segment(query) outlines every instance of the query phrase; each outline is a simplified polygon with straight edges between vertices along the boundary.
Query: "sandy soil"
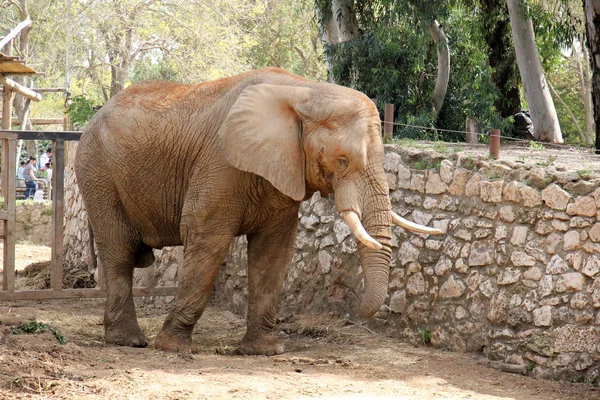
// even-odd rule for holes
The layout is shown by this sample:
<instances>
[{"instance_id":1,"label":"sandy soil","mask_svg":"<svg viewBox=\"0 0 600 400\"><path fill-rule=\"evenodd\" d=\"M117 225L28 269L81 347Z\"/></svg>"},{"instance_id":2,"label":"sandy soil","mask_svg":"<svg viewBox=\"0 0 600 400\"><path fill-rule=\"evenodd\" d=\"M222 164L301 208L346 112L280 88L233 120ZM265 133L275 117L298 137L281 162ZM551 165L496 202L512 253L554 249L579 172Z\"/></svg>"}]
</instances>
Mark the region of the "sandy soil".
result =
<instances>
[{"instance_id":1,"label":"sandy soil","mask_svg":"<svg viewBox=\"0 0 600 400\"><path fill-rule=\"evenodd\" d=\"M244 321L231 313L208 309L196 328L194 339L201 351L194 356L166 353L150 347L143 349L126 348L103 344L102 323L103 301L86 299L36 302L14 302L0 306L0 315L33 317L56 328L68 341L61 346L51 333L13 335L10 327L0 326L0 399L322 399L456 399L583 400L600 398L600 391L590 385L537 380L529 377L501 372L477 364L474 356L413 347L371 332L358 324L336 319L328 315L300 317L279 326L279 333L285 340L287 353L276 357L236 356L232 352L245 331ZM164 310L143 307L139 312L140 325L152 341L158 332L164 318Z\"/></svg>"},{"instance_id":2,"label":"sandy soil","mask_svg":"<svg viewBox=\"0 0 600 400\"><path fill-rule=\"evenodd\" d=\"M33 245L17 244L15 247L15 270L23 270L24 268L32 263L42 261L49 261L51 258L51 247L40 245ZM0 271L2 270L3 256L3 244L0 240Z\"/></svg>"}]
</instances>

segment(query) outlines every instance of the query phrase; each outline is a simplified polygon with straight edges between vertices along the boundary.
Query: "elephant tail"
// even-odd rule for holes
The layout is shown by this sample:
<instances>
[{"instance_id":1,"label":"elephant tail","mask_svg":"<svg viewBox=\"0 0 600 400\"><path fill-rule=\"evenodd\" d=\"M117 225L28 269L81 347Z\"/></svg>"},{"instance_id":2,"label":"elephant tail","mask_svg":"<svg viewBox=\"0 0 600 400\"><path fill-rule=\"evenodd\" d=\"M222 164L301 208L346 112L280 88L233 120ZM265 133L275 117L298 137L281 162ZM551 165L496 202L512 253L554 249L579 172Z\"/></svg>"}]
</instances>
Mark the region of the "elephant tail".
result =
<instances>
[{"instance_id":1,"label":"elephant tail","mask_svg":"<svg viewBox=\"0 0 600 400\"><path fill-rule=\"evenodd\" d=\"M92 271L96 271L98 266L95 251L94 235L93 232L89 219L88 220L88 229L89 237L90 259L90 263Z\"/></svg>"}]
</instances>

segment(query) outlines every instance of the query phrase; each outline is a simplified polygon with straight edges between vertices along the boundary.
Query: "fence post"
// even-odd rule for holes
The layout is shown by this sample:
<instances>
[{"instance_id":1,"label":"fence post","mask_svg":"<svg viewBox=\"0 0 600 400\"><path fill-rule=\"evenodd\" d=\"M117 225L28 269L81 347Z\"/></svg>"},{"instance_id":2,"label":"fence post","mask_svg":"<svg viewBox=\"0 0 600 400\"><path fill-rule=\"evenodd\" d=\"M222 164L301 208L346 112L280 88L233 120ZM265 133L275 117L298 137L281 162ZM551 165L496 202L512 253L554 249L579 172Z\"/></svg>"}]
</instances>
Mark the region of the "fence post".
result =
<instances>
[{"instance_id":1,"label":"fence post","mask_svg":"<svg viewBox=\"0 0 600 400\"><path fill-rule=\"evenodd\" d=\"M492 129L491 133L490 142L490 154L495 158L493 159L498 159L499 157L500 145L500 130L498 129Z\"/></svg>"},{"instance_id":2,"label":"fence post","mask_svg":"<svg viewBox=\"0 0 600 400\"><path fill-rule=\"evenodd\" d=\"M466 142L470 144L477 144L478 142L478 122L477 120L467 116L466 121Z\"/></svg>"},{"instance_id":3,"label":"fence post","mask_svg":"<svg viewBox=\"0 0 600 400\"><path fill-rule=\"evenodd\" d=\"M384 138L388 139L391 141L393 137L393 129L394 109L394 105L392 104L385 104L384 113Z\"/></svg>"}]
</instances>

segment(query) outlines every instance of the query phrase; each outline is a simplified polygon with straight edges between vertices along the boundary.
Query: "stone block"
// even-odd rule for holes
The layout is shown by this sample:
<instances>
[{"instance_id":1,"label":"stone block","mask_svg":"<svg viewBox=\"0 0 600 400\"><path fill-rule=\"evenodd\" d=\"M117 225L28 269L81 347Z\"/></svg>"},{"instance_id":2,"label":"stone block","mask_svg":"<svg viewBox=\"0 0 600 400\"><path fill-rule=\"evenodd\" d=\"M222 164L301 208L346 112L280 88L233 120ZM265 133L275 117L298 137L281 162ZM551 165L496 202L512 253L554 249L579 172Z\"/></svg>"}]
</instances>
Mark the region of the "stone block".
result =
<instances>
[{"instance_id":1,"label":"stone block","mask_svg":"<svg viewBox=\"0 0 600 400\"><path fill-rule=\"evenodd\" d=\"M440 170L440 175L441 179L444 183L449 184L452 182L453 177L454 167L451 161L445 159L441 161Z\"/></svg>"},{"instance_id":2,"label":"stone block","mask_svg":"<svg viewBox=\"0 0 600 400\"><path fill-rule=\"evenodd\" d=\"M526 241L527 240L528 228L527 226L520 225L516 225L513 229L512 235L510 241L512 245L517 246L522 246Z\"/></svg>"},{"instance_id":3,"label":"stone block","mask_svg":"<svg viewBox=\"0 0 600 400\"><path fill-rule=\"evenodd\" d=\"M421 272L412 275L408 278L407 283L406 289L409 294L414 296L419 295L425 293L425 281Z\"/></svg>"},{"instance_id":4,"label":"stone block","mask_svg":"<svg viewBox=\"0 0 600 400\"><path fill-rule=\"evenodd\" d=\"M539 281L542 277L542 272L540 268L538 267L532 267L523 273L523 278L526 279L535 281Z\"/></svg>"},{"instance_id":5,"label":"stone block","mask_svg":"<svg viewBox=\"0 0 600 400\"><path fill-rule=\"evenodd\" d=\"M406 311L407 303L406 294L405 290L400 290L393 293L390 299L390 303L389 308L391 312L396 313L403 313Z\"/></svg>"},{"instance_id":6,"label":"stone block","mask_svg":"<svg viewBox=\"0 0 600 400\"><path fill-rule=\"evenodd\" d=\"M598 330L592 327L585 327L568 324L559 327L555 329L554 334L555 339L554 344L554 351L558 353L569 352L585 352L592 353L596 352L597 347L600 340Z\"/></svg>"},{"instance_id":7,"label":"stone block","mask_svg":"<svg viewBox=\"0 0 600 400\"><path fill-rule=\"evenodd\" d=\"M560 293L567 292L577 292L582 290L585 282L585 278L584 275L578 272L568 273L562 274L556 284L556 291Z\"/></svg>"},{"instance_id":8,"label":"stone block","mask_svg":"<svg viewBox=\"0 0 600 400\"><path fill-rule=\"evenodd\" d=\"M464 195L467 197L475 196L479 196L480 191L480 187L481 177L479 174L473 174L473 175L466 183Z\"/></svg>"},{"instance_id":9,"label":"stone block","mask_svg":"<svg viewBox=\"0 0 600 400\"><path fill-rule=\"evenodd\" d=\"M503 271L500 274L497 281L498 285L507 285L512 284L518 282L522 274L522 272L516 269L510 268L508 268Z\"/></svg>"},{"instance_id":10,"label":"stone block","mask_svg":"<svg viewBox=\"0 0 600 400\"><path fill-rule=\"evenodd\" d=\"M465 289L464 283L460 280L456 279L451 275L445 283L441 286L439 293L440 298L445 298L443 299L460 297L464 293Z\"/></svg>"},{"instance_id":11,"label":"stone block","mask_svg":"<svg viewBox=\"0 0 600 400\"><path fill-rule=\"evenodd\" d=\"M502 181L480 181L480 196L482 201L490 203L500 203L502 199L502 190L504 182Z\"/></svg>"},{"instance_id":12,"label":"stone block","mask_svg":"<svg viewBox=\"0 0 600 400\"><path fill-rule=\"evenodd\" d=\"M511 254L510 259L514 266L531 266L535 265L536 261L536 259L528 254L522 251L515 251Z\"/></svg>"},{"instance_id":13,"label":"stone block","mask_svg":"<svg viewBox=\"0 0 600 400\"><path fill-rule=\"evenodd\" d=\"M447 184L443 181L438 173L432 172L428 176L425 188L425 193L430 194L441 194L445 192L448 188Z\"/></svg>"},{"instance_id":14,"label":"stone block","mask_svg":"<svg viewBox=\"0 0 600 400\"><path fill-rule=\"evenodd\" d=\"M519 184L515 181L511 181L513 182L506 183L503 188L503 197L505 201L510 202L515 202L515 203L520 201L520 196L518 188Z\"/></svg>"},{"instance_id":15,"label":"stone block","mask_svg":"<svg viewBox=\"0 0 600 400\"><path fill-rule=\"evenodd\" d=\"M580 196L575 199L576 200L568 205L566 210L568 215L576 215L592 217L596 216L597 207L595 200L592 196Z\"/></svg>"},{"instance_id":16,"label":"stone block","mask_svg":"<svg viewBox=\"0 0 600 400\"><path fill-rule=\"evenodd\" d=\"M493 260L494 256L494 246L492 241L474 241L470 249L469 262L469 266L482 266L491 264Z\"/></svg>"},{"instance_id":17,"label":"stone block","mask_svg":"<svg viewBox=\"0 0 600 400\"><path fill-rule=\"evenodd\" d=\"M542 198L540 192L536 189L524 185L519 188L519 193L524 206L527 207L539 207L542 203Z\"/></svg>"},{"instance_id":18,"label":"stone block","mask_svg":"<svg viewBox=\"0 0 600 400\"><path fill-rule=\"evenodd\" d=\"M552 312L551 314L552 307L548 305L538 308L533 310L533 321L535 326L552 326Z\"/></svg>"},{"instance_id":19,"label":"stone block","mask_svg":"<svg viewBox=\"0 0 600 400\"><path fill-rule=\"evenodd\" d=\"M554 255L546 267L546 273L549 274L555 275L564 273L568 270L568 266L564 260L558 255Z\"/></svg>"},{"instance_id":20,"label":"stone block","mask_svg":"<svg viewBox=\"0 0 600 400\"><path fill-rule=\"evenodd\" d=\"M569 201L571 197L569 193L564 190L559 186L554 183L546 188L541 192L542 199L547 206L553 209L562 211L566 210Z\"/></svg>"},{"instance_id":21,"label":"stone block","mask_svg":"<svg viewBox=\"0 0 600 400\"><path fill-rule=\"evenodd\" d=\"M598 273L600 273L600 257L596 256L597 255L592 255L592 256L588 258L583 267L581 270L582 273L591 278L595 278Z\"/></svg>"},{"instance_id":22,"label":"stone block","mask_svg":"<svg viewBox=\"0 0 600 400\"><path fill-rule=\"evenodd\" d=\"M455 170L453 179L448 189L449 193L454 196L464 196L467 183L473 174L472 172L465 169L459 168Z\"/></svg>"}]
</instances>

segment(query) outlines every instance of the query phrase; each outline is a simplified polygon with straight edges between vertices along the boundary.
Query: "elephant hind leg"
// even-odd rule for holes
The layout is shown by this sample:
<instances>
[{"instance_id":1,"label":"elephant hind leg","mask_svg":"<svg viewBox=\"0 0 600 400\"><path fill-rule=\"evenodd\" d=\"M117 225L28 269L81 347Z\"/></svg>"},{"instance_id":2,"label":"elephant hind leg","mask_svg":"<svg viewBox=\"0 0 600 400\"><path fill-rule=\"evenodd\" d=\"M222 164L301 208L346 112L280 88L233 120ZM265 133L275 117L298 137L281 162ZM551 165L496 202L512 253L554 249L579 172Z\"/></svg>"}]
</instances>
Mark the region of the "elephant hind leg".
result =
<instances>
[{"instance_id":1,"label":"elephant hind leg","mask_svg":"<svg viewBox=\"0 0 600 400\"><path fill-rule=\"evenodd\" d=\"M132 292L134 267L136 263L136 253L141 244L140 236L127 222L123 215L115 215L115 213L105 212L103 216L103 223L112 225L112 229L106 229L105 225L94 230L99 256L104 272L105 286L107 293L104 318L105 334L105 342L124 346L141 347L147 346L148 342L144 334L138 325Z\"/></svg>"}]
</instances>

